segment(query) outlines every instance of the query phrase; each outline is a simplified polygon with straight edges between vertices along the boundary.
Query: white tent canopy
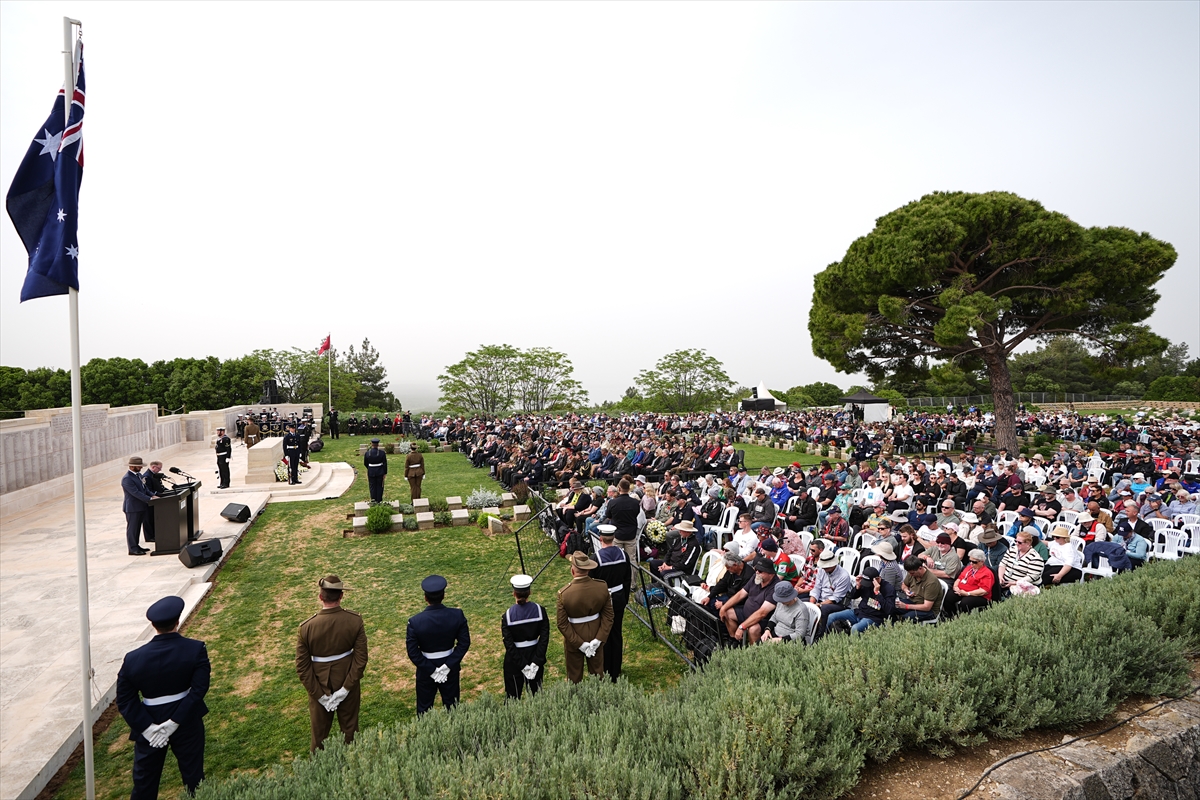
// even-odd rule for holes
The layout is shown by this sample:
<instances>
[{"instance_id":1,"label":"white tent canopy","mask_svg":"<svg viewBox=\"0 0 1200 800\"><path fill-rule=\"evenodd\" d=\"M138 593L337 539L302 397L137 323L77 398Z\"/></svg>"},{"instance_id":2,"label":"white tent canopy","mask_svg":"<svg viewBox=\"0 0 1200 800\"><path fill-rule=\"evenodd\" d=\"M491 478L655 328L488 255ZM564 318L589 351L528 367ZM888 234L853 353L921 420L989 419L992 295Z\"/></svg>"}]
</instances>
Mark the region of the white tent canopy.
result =
<instances>
[{"instance_id":1,"label":"white tent canopy","mask_svg":"<svg viewBox=\"0 0 1200 800\"><path fill-rule=\"evenodd\" d=\"M757 391L759 400L773 400L775 404L775 409L778 411L787 410L787 404L779 400L772 395L767 388L765 382L760 382Z\"/></svg>"}]
</instances>

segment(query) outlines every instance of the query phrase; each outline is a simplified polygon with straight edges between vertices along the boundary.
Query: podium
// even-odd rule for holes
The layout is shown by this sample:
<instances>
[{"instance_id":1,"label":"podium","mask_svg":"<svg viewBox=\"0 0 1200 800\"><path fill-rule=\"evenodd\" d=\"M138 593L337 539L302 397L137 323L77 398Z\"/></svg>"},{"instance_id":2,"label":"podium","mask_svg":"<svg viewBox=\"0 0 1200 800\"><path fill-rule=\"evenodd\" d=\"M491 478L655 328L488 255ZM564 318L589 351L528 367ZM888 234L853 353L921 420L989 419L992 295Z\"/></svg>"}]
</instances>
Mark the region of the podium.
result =
<instances>
[{"instance_id":1,"label":"podium","mask_svg":"<svg viewBox=\"0 0 1200 800\"><path fill-rule=\"evenodd\" d=\"M153 556L178 554L188 543L198 538L201 532L199 521L199 502L198 491L202 484L198 481L179 486L151 500L150 504L154 518L155 538Z\"/></svg>"}]
</instances>

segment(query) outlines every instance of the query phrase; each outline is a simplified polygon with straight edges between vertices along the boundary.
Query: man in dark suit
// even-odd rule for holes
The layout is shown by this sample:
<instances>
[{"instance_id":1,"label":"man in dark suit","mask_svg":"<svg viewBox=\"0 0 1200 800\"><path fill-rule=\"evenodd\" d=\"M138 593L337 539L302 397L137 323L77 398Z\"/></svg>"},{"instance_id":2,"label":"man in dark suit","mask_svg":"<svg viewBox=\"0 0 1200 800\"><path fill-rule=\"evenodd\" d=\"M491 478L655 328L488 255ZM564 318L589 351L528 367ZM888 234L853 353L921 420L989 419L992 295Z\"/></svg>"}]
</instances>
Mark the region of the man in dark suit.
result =
<instances>
[{"instance_id":1,"label":"man in dark suit","mask_svg":"<svg viewBox=\"0 0 1200 800\"><path fill-rule=\"evenodd\" d=\"M428 608L408 619L406 635L406 647L409 658L416 667L416 699L418 716L433 708L436 694L440 692L444 708L450 708L458 702L460 687L460 663L470 647L469 627L462 609L445 607L443 603L447 581L443 576L431 575L421 583Z\"/></svg>"},{"instance_id":2,"label":"man in dark suit","mask_svg":"<svg viewBox=\"0 0 1200 800\"><path fill-rule=\"evenodd\" d=\"M226 435L224 427L217 427L216 432L215 450L219 475L219 482L218 489L225 489L230 487L230 475L229 462L232 451L232 443L230 438Z\"/></svg>"},{"instance_id":3,"label":"man in dark suit","mask_svg":"<svg viewBox=\"0 0 1200 800\"><path fill-rule=\"evenodd\" d=\"M372 438L370 447L364 456L364 465L367 471L371 503L383 503L384 480L387 473L387 461L385 451L379 447L380 439Z\"/></svg>"},{"instance_id":4,"label":"man in dark suit","mask_svg":"<svg viewBox=\"0 0 1200 800\"><path fill-rule=\"evenodd\" d=\"M330 432L333 439L339 439L339 427L338 418L339 412L335 409L331 409L329 413L330 427Z\"/></svg>"},{"instance_id":5,"label":"man in dark suit","mask_svg":"<svg viewBox=\"0 0 1200 800\"><path fill-rule=\"evenodd\" d=\"M141 547L139 543L140 533L144 525L145 516L150 512L149 501L154 499L147 489L140 474L144 466L141 457L135 456L129 459L128 470L123 477L121 483L124 494L123 508L127 522L126 534L128 555L145 555L149 550Z\"/></svg>"},{"instance_id":6,"label":"man in dark suit","mask_svg":"<svg viewBox=\"0 0 1200 800\"><path fill-rule=\"evenodd\" d=\"M145 614L158 633L150 642L127 654L117 677L116 701L119 711L130 727L130 740L134 742L133 783L131 800L156 799L168 744L176 757L183 783L193 793L204 777L203 762L205 735L202 717L208 712L204 699L209 687L211 666L204 642L182 637L177 631L184 606L182 598L171 596L154 603Z\"/></svg>"},{"instance_id":7,"label":"man in dark suit","mask_svg":"<svg viewBox=\"0 0 1200 800\"><path fill-rule=\"evenodd\" d=\"M142 475L146 489L152 495L156 497L164 493L167 488L164 482L164 478L161 473L162 467L162 461L150 461L147 471ZM144 516L143 523L144 540L149 543L155 541L154 530L154 508L149 508Z\"/></svg>"}]
</instances>

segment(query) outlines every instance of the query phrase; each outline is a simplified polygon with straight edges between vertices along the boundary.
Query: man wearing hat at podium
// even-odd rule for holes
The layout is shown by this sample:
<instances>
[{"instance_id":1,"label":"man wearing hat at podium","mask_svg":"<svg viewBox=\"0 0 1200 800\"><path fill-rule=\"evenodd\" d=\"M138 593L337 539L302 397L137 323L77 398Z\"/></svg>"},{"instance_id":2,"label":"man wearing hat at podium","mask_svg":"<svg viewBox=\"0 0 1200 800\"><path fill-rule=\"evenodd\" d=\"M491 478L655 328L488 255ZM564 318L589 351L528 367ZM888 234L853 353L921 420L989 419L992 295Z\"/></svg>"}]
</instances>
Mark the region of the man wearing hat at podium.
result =
<instances>
[{"instance_id":1,"label":"man wearing hat at podium","mask_svg":"<svg viewBox=\"0 0 1200 800\"><path fill-rule=\"evenodd\" d=\"M341 607L344 584L336 574L319 579L319 599L323 609L300 625L296 654L296 669L301 682L307 691L311 728L310 753L321 748L330 731L335 712L346 744L352 742L358 729L361 698L361 681L368 659L368 646L363 619L358 613Z\"/></svg>"},{"instance_id":2,"label":"man wearing hat at podium","mask_svg":"<svg viewBox=\"0 0 1200 800\"><path fill-rule=\"evenodd\" d=\"M123 508L127 522L126 539L128 555L138 556L146 554L150 551L140 546L139 539L147 517L151 512L149 504L153 497L146 487L141 472L144 465L141 456L132 456L128 462L128 469L121 482L124 495Z\"/></svg>"},{"instance_id":3,"label":"man wearing hat at podium","mask_svg":"<svg viewBox=\"0 0 1200 800\"><path fill-rule=\"evenodd\" d=\"M544 607L529 600L533 577L519 573L510 579L516 602L502 615L501 632L505 652L503 670L506 695L518 700L527 686L532 695L540 690L543 678L549 635L549 620Z\"/></svg>"},{"instance_id":4,"label":"man wearing hat at podium","mask_svg":"<svg viewBox=\"0 0 1200 800\"><path fill-rule=\"evenodd\" d=\"M409 618L406 635L406 645L409 658L416 667L416 699L418 716L432 709L437 693L441 694L443 707L448 709L458 703L460 687L460 663L471 645L467 618L461 609L443 606L447 580L440 575L431 575L421 582L427 606L423 611Z\"/></svg>"},{"instance_id":5,"label":"man wearing hat at podium","mask_svg":"<svg viewBox=\"0 0 1200 800\"><path fill-rule=\"evenodd\" d=\"M182 781L189 792L194 792L204 777L203 763L205 734L202 718L208 710L203 698L209 689L211 666L204 642L183 637L177 632L185 601L175 595L155 602L146 613L157 634L150 642L126 654L117 678L116 701L120 713L130 727L134 748L132 800L157 797L168 743L176 758Z\"/></svg>"},{"instance_id":6,"label":"man wearing hat at podium","mask_svg":"<svg viewBox=\"0 0 1200 800\"><path fill-rule=\"evenodd\" d=\"M564 638L564 650L568 680L575 684L582 681L585 658L589 674L600 675L604 672L604 643L609 637L614 620L613 605L606 582L590 578L590 572L600 566L580 549L570 556L571 582L557 593L557 626Z\"/></svg>"},{"instance_id":7,"label":"man wearing hat at podium","mask_svg":"<svg viewBox=\"0 0 1200 800\"><path fill-rule=\"evenodd\" d=\"M232 441L226 434L224 427L218 427L216 431L215 450L219 479L218 489L227 489L230 485L230 472L229 463L232 451Z\"/></svg>"},{"instance_id":8,"label":"man wearing hat at podium","mask_svg":"<svg viewBox=\"0 0 1200 800\"><path fill-rule=\"evenodd\" d=\"M364 466L367 470L370 498L373 505L383 502L384 480L387 473L387 462L385 450L379 448L380 438L372 438L370 447L364 455Z\"/></svg>"},{"instance_id":9,"label":"man wearing hat at podium","mask_svg":"<svg viewBox=\"0 0 1200 800\"><path fill-rule=\"evenodd\" d=\"M597 568L592 571L592 577L605 582L612 602L613 612L613 623L609 637L604 643L604 670L615 683L621 672L623 649L622 627L624 614L630 591L630 570L626 551L615 543L616 526L607 524L597 525L598 536L602 546L596 553Z\"/></svg>"}]
</instances>

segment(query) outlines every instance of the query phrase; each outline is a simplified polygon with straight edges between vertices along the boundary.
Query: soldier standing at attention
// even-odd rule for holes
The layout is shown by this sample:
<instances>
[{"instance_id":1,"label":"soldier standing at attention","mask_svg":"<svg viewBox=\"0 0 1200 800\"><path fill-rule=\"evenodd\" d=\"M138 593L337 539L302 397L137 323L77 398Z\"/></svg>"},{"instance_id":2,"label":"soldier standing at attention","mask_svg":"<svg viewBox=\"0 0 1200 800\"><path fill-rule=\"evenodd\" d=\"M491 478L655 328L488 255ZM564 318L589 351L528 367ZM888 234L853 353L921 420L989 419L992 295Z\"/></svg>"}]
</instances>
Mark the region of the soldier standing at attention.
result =
<instances>
[{"instance_id":1,"label":"soldier standing at attention","mask_svg":"<svg viewBox=\"0 0 1200 800\"><path fill-rule=\"evenodd\" d=\"M226 435L224 427L217 427L215 447L219 477L218 489L225 489L230 487L230 473L229 462L232 451L232 443L230 438Z\"/></svg>"},{"instance_id":2,"label":"soldier standing at attention","mask_svg":"<svg viewBox=\"0 0 1200 800\"><path fill-rule=\"evenodd\" d=\"M299 459L300 463L308 468L309 442L313 429L307 420L301 419L296 429L296 433L300 440Z\"/></svg>"},{"instance_id":3,"label":"soldier standing at attention","mask_svg":"<svg viewBox=\"0 0 1200 800\"><path fill-rule=\"evenodd\" d=\"M532 695L540 690L543 679L549 635L548 615L542 606L529 600L533 577L519 573L510 579L516 602L502 615L501 626L502 641L505 649L503 672L506 696L519 700L525 687Z\"/></svg>"},{"instance_id":4,"label":"soldier standing at attention","mask_svg":"<svg viewBox=\"0 0 1200 800\"><path fill-rule=\"evenodd\" d=\"M329 413L330 427L330 432L333 439L339 439L338 412L336 409L331 409Z\"/></svg>"},{"instance_id":5,"label":"soldier standing at attention","mask_svg":"<svg viewBox=\"0 0 1200 800\"><path fill-rule=\"evenodd\" d=\"M570 562L572 581L557 593L557 625L564 638L564 651L568 679L573 683L582 682L585 658L589 674L602 675L604 670L603 642L608 639L613 623L613 605L605 582L591 578L589 573L599 565L589 558L585 551L577 550L571 555Z\"/></svg>"},{"instance_id":6,"label":"soldier standing at attention","mask_svg":"<svg viewBox=\"0 0 1200 800\"><path fill-rule=\"evenodd\" d=\"M330 731L335 712L346 744L352 742L358 729L361 698L361 681L368 659L368 647L364 623L360 614L340 607L345 586L336 574L319 579L319 599L323 609L300 625L296 654L296 667L300 680L307 692L311 726L310 753L321 748Z\"/></svg>"},{"instance_id":7,"label":"soldier standing at attention","mask_svg":"<svg viewBox=\"0 0 1200 800\"><path fill-rule=\"evenodd\" d=\"M387 473L387 461L385 451L379 448L380 438L372 438L370 447L364 456L364 465L367 471L371 504L377 504L383 502L384 480Z\"/></svg>"},{"instance_id":8,"label":"soldier standing at attention","mask_svg":"<svg viewBox=\"0 0 1200 800\"><path fill-rule=\"evenodd\" d=\"M204 642L183 637L177 632L185 601L171 595L154 603L145 614L157 633L151 641L126 655L117 678L116 703L121 714L130 727L134 748L132 800L157 798L168 743L175 755L183 784L193 794L204 777L203 763L205 734L202 717L209 711L203 699L209 688L211 667Z\"/></svg>"},{"instance_id":9,"label":"soldier standing at attention","mask_svg":"<svg viewBox=\"0 0 1200 800\"><path fill-rule=\"evenodd\" d=\"M295 421L289 421L286 426L288 432L283 438L283 450L288 463L289 486L299 484L298 472L300 461L301 438L296 432L296 425Z\"/></svg>"},{"instance_id":10,"label":"soldier standing at attention","mask_svg":"<svg viewBox=\"0 0 1200 800\"><path fill-rule=\"evenodd\" d=\"M409 618L406 633L406 645L408 656L416 668L416 692L417 714L423 714L433 707L436 695L440 692L444 708L450 708L458 702L460 690L460 663L471 645L467 620L462 609L445 607L443 603L447 580L440 575L431 575L421 582L427 606L423 611Z\"/></svg>"},{"instance_id":11,"label":"soldier standing at attention","mask_svg":"<svg viewBox=\"0 0 1200 800\"><path fill-rule=\"evenodd\" d=\"M411 500L421 499L421 486L425 471L423 454L412 448L405 458L405 475L410 486Z\"/></svg>"},{"instance_id":12,"label":"soldier standing at attention","mask_svg":"<svg viewBox=\"0 0 1200 800\"><path fill-rule=\"evenodd\" d=\"M612 628L603 648L605 671L615 683L621 672L623 649L622 629L624 612L630 592L630 569L625 549L615 544L616 525L601 524L597 526L598 534L602 546L596 553L597 568L592 571L591 576L605 583L612 602L613 614Z\"/></svg>"},{"instance_id":13,"label":"soldier standing at attention","mask_svg":"<svg viewBox=\"0 0 1200 800\"><path fill-rule=\"evenodd\" d=\"M261 441L260 428L252 415L248 420L244 429L244 435L245 445L248 449Z\"/></svg>"}]
</instances>

